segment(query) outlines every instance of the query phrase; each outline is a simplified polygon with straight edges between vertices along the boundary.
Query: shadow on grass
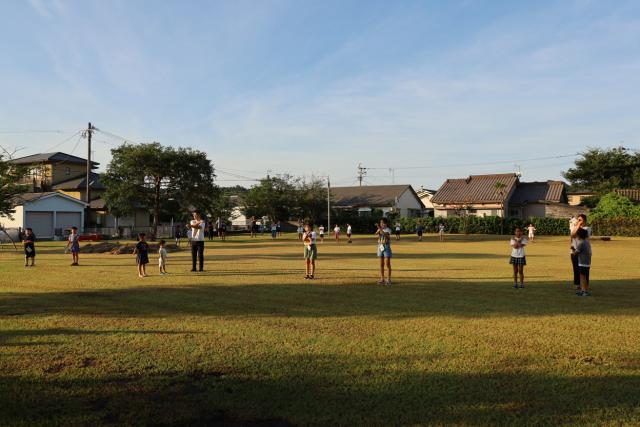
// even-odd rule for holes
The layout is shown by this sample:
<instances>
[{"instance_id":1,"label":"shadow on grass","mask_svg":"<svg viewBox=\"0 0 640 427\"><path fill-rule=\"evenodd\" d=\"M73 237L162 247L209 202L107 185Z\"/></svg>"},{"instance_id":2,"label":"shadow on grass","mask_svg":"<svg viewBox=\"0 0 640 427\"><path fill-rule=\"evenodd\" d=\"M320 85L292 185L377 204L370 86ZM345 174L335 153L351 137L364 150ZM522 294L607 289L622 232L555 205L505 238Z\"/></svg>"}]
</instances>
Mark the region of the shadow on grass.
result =
<instances>
[{"instance_id":1,"label":"shadow on grass","mask_svg":"<svg viewBox=\"0 0 640 427\"><path fill-rule=\"evenodd\" d=\"M435 315L469 317L512 315L538 316L560 314L628 314L640 308L640 296L637 279L592 281L593 296L588 298L576 297L571 287L554 282L530 282L526 290L514 290L507 281L445 281L441 280L397 283L392 288L368 284L369 280L362 279L354 284L333 284L320 280L295 284L252 284L231 286L225 285L197 284L169 286L148 285L135 287L67 292L29 293L12 292L0 294L0 316L71 314L136 317L194 315L231 316L341 317L348 316L373 316L393 318L405 318Z\"/></svg>"},{"instance_id":2,"label":"shadow on grass","mask_svg":"<svg viewBox=\"0 0 640 427\"><path fill-rule=\"evenodd\" d=\"M278 374L249 374L223 370L95 377L88 376L77 380L51 374L32 379L7 375L0 377L0 396L3 424L12 425L214 425L237 426L348 425L512 425L617 424L636 425L640 421L639 404L640 375L568 377L524 372L465 374L449 373L432 373L410 370L391 373L384 367L402 365L402 360L375 361L333 356L299 356L284 360Z\"/></svg>"}]
</instances>

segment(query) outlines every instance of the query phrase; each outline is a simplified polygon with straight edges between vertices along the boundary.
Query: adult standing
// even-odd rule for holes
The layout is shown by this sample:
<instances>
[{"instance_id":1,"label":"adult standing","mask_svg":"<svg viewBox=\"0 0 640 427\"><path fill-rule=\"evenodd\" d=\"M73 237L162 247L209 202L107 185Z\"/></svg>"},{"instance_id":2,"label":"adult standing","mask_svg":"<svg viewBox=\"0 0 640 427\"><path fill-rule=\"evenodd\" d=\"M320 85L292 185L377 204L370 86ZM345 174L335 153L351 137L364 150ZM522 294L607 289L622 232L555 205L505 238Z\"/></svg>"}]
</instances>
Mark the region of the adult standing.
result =
<instances>
[{"instance_id":1,"label":"adult standing","mask_svg":"<svg viewBox=\"0 0 640 427\"><path fill-rule=\"evenodd\" d=\"M206 223L202 218L198 211L193 211L193 218L187 226L191 232L191 238L190 242L191 244L192 266L191 272L196 272L196 258L198 261L199 271L203 272L204 256L204 239Z\"/></svg>"},{"instance_id":2,"label":"adult standing","mask_svg":"<svg viewBox=\"0 0 640 427\"><path fill-rule=\"evenodd\" d=\"M589 235L591 234L590 229L587 224L587 216L584 214L580 214L576 221L570 221L571 250L571 258L573 273L573 283L579 290L580 286L580 271L578 259L578 254L574 251L578 246L578 230L582 228L582 229L586 229Z\"/></svg>"}]
</instances>

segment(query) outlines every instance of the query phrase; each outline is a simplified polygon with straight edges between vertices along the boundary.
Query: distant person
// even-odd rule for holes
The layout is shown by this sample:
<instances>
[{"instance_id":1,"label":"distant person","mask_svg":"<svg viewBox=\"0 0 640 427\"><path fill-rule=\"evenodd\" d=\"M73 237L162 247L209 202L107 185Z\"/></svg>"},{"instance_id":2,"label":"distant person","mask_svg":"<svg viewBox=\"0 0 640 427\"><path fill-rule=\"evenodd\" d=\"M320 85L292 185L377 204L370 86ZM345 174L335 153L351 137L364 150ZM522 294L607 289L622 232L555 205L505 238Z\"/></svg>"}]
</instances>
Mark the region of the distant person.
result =
<instances>
[{"instance_id":1,"label":"distant person","mask_svg":"<svg viewBox=\"0 0 640 427\"><path fill-rule=\"evenodd\" d=\"M398 222L396 222L395 227L395 232L396 240L400 240L401 232L401 224Z\"/></svg>"},{"instance_id":2,"label":"distant person","mask_svg":"<svg viewBox=\"0 0 640 427\"><path fill-rule=\"evenodd\" d=\"M79 253L80 249L79 240L78 228L74 226L71 228L71 232L68 237L67 244L64 251L70 250L72 257L72 262L71 266L79 266Z\"/></svg>"},{"instance_id":3,"label":"distant person","mask_svg":"<svg viewBox=\"0 0 640 427\"><path fill-rule=\"evenodd\" d=\"M31 267L35 266L36 249L35 246L36 237L33 232L32 228L26 228L22 234L22 242L24 247L25 261L25 267Z\"/></svg>"},{"instance_id":4,"label":"distant person","mask_svg":"<svg viewBox=\"0 0 640 427\"><path fill-rule=\"evenodd\" d=\"M303 239L304 230L304 226L303 225L299 225L297 229L298 239L301 240Z\"/></svg>"},{"instance_id":5,"label":"distant person","mask_svg":"<svg viewBox=\"0 0 640 427\"><path fill-rule=\"evenodd\" d=\"M167 273L166 269L167 257L166 243L165 240L160 240L159 245L158 253L159 273L161 275L166 275Z\"/></svg>"},{"instance_id":6,"label":"distant person","mask_svg":"<svg viewBox=\"0 0 640 427\"><path fill-rule=\"evenodd\" d=\"M583 228L579 228L576 233L577 243L574 252L577 257L578 261L580 284L580 290L576 291L577 295L585 297L591 296L589 289L589 281L592 253L591 245L589 239L589 233L587 229Z\"/></svg>"},{"instance_id":7,"label":"distant person","mask_svg":"<svg viewBox=\"0 0 640 427\"><path fill-rule=\"evenodd\" d=\"M315 276L316 259L318 254L317 249L317 235L313 228L311 223L306 223L303 228L303 236L302 240L304 245L305 273L305 280L313 280Z\"/></svg>"},{"instance_id":8,"label":"distant person","mask_svg":"<svg viewBox=\"0 0 640 427\"><path fill-rule=\"evenodd\" d=\"M175 242L177 247L180 247L180 243L181 239L183 236L183 232L180 226L181 225L176 225L174 233Z\"/></svg>"},{"instance_id":9,"label":"distant person","mask_svg":"<svg viewBox=\"0 0 640 427\"><path fill-rule=\"evenodd\" d=\"M387 219L383 217L378 221L376 234L378 238L377 257L379 258L380 266L380 278L377 283L383 285L391 286L391 259L392 255L391 244L391 230L389 227ZM388 279L385 281L385 263L386 265Z\"/></svg>"},{"instance_id":10,"label":"distant person","mask_svg":"<svg viewBox=\"0 0 640 427\"><path fill-rule=\"evenodd\" d=\"M227 226L226 221L223 219L221 219L219 223L219 236L222 241L224 241L226 240L226 236Z\"/></svg>"},{"instance_id":11,"label":"distant person","mask_svg":"<svg viewBox=\"0 0 640 427\"><path fill-rule=\"evenodd\" d=\"M202 272L204 263L204 233L206 224L198 211L193 211L193 218L187 226L191 232L191 244L192 266L191 272L196 272L196 259L198 262L198 271Z\"/></svg>"},{"instance_id":12,"label":"distant person","mask_svg":"<svg viewBox=\"0 0 640 427\"><path fill-rule=\"evenodd\" d=\"M339 242L341 230L341 228L337 223L334 228L334 233L335 241L338 242Z\"/></svg>"},{"instance_id":13,"label":"distant person","mask_svg":"<svg viewBox=\"0 0 640 427\"><path fill-rule=\"evenodd\" d=\"M424 227L421 222L419 222L416 227L416 232L418 239L418 241L422 241L423 239L423 237Z\"/></svg>"},{"instance_id":14,"label":"distant person","mask_svg":"<svg viewBox=\"0 0 640 427\"><path fill-rule=\"evenodd\" d=\"M535 233L536 229L534 225L531 222L527 228L528 232L528 240L532 242L534 241L535 237Z\"/></svg>"},{"instance_id":15,"label":"distant person","mask_svg":"<svg viewBox=\"0 0 640 427\"><path fill-rule=\"evenodd\" d=\"M348 243L352 243L352 227L350 224L346 224L346 232L348 240Z\"/></svg>"},{"instance_id":16,"label":"distant person","mask_svg":"<svg viewBox=\"0 0 640 427\"><path fill-rule=\"evenodd\" d=\"M213 222L209 221L207 227L207 232L208 240L211 241L213 240L215 234L217 234L218 224L217 226L217 222L215 226L214 226Z\"/></svg>"},{"instance_id":17,"label":"distant person","mask_svg":"<svg viewBox=\"0 0 640 427\"><path fill-rule=\"evenodd\" d=\"M145 233L138 233L138 241L134 249L133 253L136 257L136 260L139 278L147 277L146 270L146 264L149 264L148 251L149 247L146 241L146 237Z\"/></svg>"},{"instance_id":18,"label":"distant person","mask_svg":"<svg viewBox=\"0 0 640 427\"><path fill-rule=\"evenodd\" d=\"M437 228L440 243L445 241L445 228L444 224L440 223Z\"/></svg>"},{"instance_id":19,"label":"distant person","mask_svg":"<svg viewBox=\"0 0 640 427\"><path fill-rule=\"evenodd\" d=\"M255 238L256 237L257 227L257 222L254 216L253 215L250 219L250 232L251 238Z\"/></svg>"},{"instance_id":20,"label":"distant person","mask_svg":"<svg viewBox=\"0 0 640 427\"><path fill-rule=\"evenodd\" d=\"M525 248L528 242L523 236L520 228L515 228L515 235L510 239L511 252L510 263L513 267L514 288L524 288L524 266L526 265ZM518 287L518 275L520 278L520 284Z\"/></svg>"},{"instance_id":21,"label":"distant person","mask_svg":"<svg viewBox=\"0 0 640 427\"><path fill-rule=\"evenodd\" d=\"M282 231L281 222L277 220L276 227L277 236L280 237L282 236Z\"/></svg>"},{"instance_id":22,"label":"distant person","mask_svg":"<svg viewBox=\"0 0 640 427\"><path fill-rule=\"evenodd\" d=\"M570 221L571 229L570 227L571 247L571 258L573 273L573 283L576 287L576 291L581 291L580 272L578 259L578 255L575 251L577 247L578 241L577 233L580 229L584 228L590 236L590 229L587 224L587 216L584 214L580 214L574 221Z\"/></svg>"},{"instance_id":23,"label":"distant person","mask_svg":"<svg viewBox=\"0 0 640 427\"><path fill-rule=\"evenodd\" d=\"M277 237L277 232L278 228L277 227L277 223L273 222L271 226L271 236L274 241Z\"/></svg>"},{"instance_id":24,"label":"distant person","mask_svg":"<svg viewBox=\"0 0 640 427\"><path fill-rule=\"evenodd\" d=\"M318 231L318 232L320 239L321 243L325 242L324 241L324 239L325 227L322 225L320 225Z\"/></svg>"}]
</instances>

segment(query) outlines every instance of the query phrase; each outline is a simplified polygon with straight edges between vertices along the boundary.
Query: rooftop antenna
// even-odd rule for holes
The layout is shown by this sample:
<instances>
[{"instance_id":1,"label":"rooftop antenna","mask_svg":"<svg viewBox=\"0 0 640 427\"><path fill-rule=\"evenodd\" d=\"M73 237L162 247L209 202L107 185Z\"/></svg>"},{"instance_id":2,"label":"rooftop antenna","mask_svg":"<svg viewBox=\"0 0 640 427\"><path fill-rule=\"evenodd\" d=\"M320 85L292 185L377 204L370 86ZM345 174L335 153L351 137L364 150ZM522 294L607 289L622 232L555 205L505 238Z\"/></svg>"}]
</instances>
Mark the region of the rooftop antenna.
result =
<instances>
[{"instance_id":1,"label":"rooftop antenna","mask_svg":"<svg viewBox=\"0 0 640 427\"><path fill-rule=\"evenodd\" d=\"M517 164L515 164L515 166L517 169L517 171L515 173L518 178L520 178L522 177L521 166Z\"/></svg>"}]
</instances>

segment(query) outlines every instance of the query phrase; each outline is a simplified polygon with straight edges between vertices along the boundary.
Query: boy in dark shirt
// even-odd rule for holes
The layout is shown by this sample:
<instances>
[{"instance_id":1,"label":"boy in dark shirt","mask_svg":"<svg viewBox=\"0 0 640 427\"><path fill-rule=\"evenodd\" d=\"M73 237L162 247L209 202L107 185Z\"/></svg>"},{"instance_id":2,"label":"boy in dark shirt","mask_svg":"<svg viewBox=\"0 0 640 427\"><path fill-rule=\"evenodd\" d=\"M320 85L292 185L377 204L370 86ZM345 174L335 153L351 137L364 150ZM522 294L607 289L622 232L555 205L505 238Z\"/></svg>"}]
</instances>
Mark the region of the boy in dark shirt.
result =
<instances>
[{"instance_id":1,"label":"boy in dark shirt","mask_svg":"<svg viewBox=\"0 0 640 427\"><path fill-rule=\"evenodd\" d=\"M138 275L140 278L147 277L146 270L146 266L149 262L148 253L149 246L145 239L145 233L140 233L138 236L139 240L135 248L133 253L136 257L136 260L138 268Z\"/></svg>"},{"instance_id":2,"label":"boy in dark shirt","mask_svg":"<svg viewBox=\"0 0 640 427\"><path fill-rule=\"evenodd\" d=\"M34 266L35 257L36 255L35 246L35 242L36 238L31 228L26 228L22 241L24 246L25 260L25 267ZM31 260L30 266L29 264L29 260Z\"/></svg>"}]
</instances>

